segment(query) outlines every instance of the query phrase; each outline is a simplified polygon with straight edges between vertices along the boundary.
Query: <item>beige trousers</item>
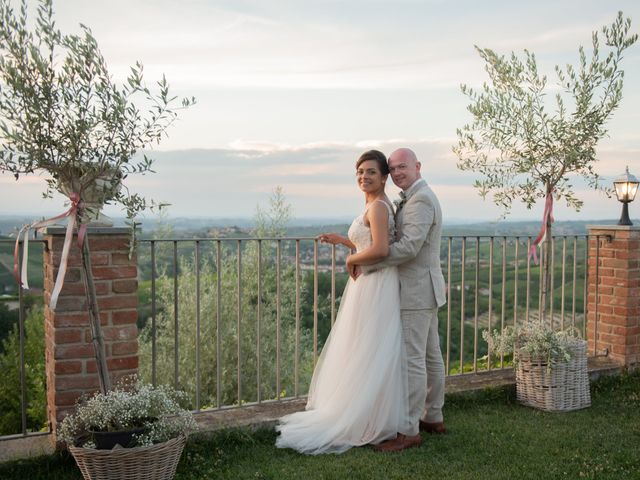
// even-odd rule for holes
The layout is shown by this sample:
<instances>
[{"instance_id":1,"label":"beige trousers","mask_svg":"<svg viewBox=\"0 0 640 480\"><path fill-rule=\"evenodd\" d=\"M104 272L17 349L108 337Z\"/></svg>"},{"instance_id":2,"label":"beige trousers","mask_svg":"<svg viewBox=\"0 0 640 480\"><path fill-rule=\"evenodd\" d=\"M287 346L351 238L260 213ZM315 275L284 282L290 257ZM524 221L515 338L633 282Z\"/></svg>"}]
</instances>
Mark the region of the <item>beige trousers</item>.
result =
<instances>
[{"instance_id":1,"label":"beige trousers","mask_svg":"<svg viewBox=\"0 0 640 480\"><path fill-rule=\"evenodd\" d=\"M407 374L409 417L405 431L399 432L408 435L415 435L419 433L419 419L429 422L443 422L442 408L444 403L445 381L445 370L439 342L437 308L417 310L401 310L401 318L407 358Z\"/></svg>"}]
</instances>

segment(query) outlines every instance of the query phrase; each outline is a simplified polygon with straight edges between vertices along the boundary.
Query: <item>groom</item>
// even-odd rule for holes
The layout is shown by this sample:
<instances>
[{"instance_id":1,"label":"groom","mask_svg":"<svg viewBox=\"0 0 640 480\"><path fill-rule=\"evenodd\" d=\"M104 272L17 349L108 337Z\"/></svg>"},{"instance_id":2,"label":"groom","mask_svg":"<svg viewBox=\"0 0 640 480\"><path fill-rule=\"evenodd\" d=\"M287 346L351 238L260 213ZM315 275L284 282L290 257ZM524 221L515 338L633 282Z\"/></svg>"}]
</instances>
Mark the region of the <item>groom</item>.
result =
<instances>
[{"instance_id":1,"label":"groom","mask_svg":"<svg viewBox=\"0 0 640 480\"><path fill-rule=\"evenodd\" d=\"M392 153L388 160L389 170L394 184L402 189L400 202L396 212L397 241L390 245L390 255L378 264L363 268L364 273L385 266L397 265L400 281L401 318L407 358L409 421L405 428L394 438L374 447L378 451L393 452L421 445L422 440L419 432L446 433L442 412L444 401L444 366L439 343L437 309L446 303L445 284L440 264L440 250L442 223L442 215L440 205L433 191L421 177L420 170L421 165L413 151L407 148L400 148Z\"/></svg>"}]
</instances>

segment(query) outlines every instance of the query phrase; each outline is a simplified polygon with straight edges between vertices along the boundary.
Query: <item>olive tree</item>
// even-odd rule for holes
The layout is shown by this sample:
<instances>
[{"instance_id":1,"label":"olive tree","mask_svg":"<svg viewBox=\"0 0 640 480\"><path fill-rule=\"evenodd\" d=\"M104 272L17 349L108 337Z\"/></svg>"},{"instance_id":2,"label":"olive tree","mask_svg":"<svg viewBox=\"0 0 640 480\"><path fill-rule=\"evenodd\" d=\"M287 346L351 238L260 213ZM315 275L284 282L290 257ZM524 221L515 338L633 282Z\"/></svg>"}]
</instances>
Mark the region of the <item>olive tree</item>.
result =
<instances>
[{"instance_id":1,"label":"olive tree","mask_svg":"<svg viewBox=\"0 0 640 480\"><path fill-rule=\"evenodd\" d=\"M592 33L592 48L589 54L580 45L578 65L555 66L557 85L549 85L546 75L539 73L535 54L525 49L524 57L499 55L488 48L475 47L485 64L490 81L477 90L465 85L460 87L469 100L468 110L472 116L472 122L457 130L458 144L453 149L458 157L458 169L477 172L481 176L474 184L483 198L491 194L494 203L507 215L515 201L521 201L530 209L539 199L545 199L545 210L541 231L530 252L534 254L538 243L544 238L543 258L542 305L541 320L545 317L550 281L550 258L553 200L563 200L578 212L583 203L576 195L573 185L574 178L582 178L594 189L607 191L595 169L597 160L596 145L607 133L606 124L621 101L624 71L620 68L624 52L636 42L637 34L630 34L631 21L620 12L613 23L602 28L606 52L601 52L600 37L597 31Z\"/></svg>"},{"instance_id":2,"label":"olive tree","mask_svg":"<svg viewBox=\"0 0 640 480\"><path fill-rule=\"evenodd\" d=\"M70 246L74 225L79 224L78 237L82 238L90 217L106 203L122 204L130 220L139 212L155 204L127 188L124 183L129 174L144 174L152 171L152 160L145 155L136 157L137 152L159 141L176 118L176 109L190 106L195 99L178 99L169 95L169 88L164 76L157 84L155 89L149 89L143 78L143 66L137 62L124 82L118 84L110 75L96 40L88 27L81 25L79 34L62 34L55 25L52 0L39 0L35 21L28 20L27 0L22 0L16 14L9 0L0 0L0 172L13 174L16 179L28 174L44 174L47 184L46 197L57 191L69 197L71 208L64 214L70 218L63 256ZM88 241L84 241L82 250L85 282L102 391L108 390L109 384L91 271ZM64 279L64 261L60 269ZM55 308L54 300L49 308Z\"/></svg>"}]
</instances>

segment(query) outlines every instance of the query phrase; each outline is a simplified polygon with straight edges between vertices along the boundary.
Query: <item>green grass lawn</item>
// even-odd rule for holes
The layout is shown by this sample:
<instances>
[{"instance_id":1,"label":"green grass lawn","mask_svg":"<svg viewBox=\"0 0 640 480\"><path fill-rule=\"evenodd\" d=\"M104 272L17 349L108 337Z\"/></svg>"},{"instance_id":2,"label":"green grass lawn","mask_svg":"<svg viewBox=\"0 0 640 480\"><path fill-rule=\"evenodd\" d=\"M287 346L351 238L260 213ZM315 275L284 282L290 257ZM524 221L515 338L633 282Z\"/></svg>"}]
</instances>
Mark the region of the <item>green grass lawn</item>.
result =
<instances>
[{"instance_id":1,"label":"green grass lawn","mask_svg":"<svg viewBox=\"0 0 640 480\"><path fill-rule=\"evenodd\" d=\"M575 412L557 414L545 413L516 404L514 388L490 390L477 394L459 394L447 397L445 416L450 433L444 436L424 436L423 446L397 454L381 454L366 448L353 449L342 455L304 456L288 450L274 448L275 432L269 428L252 432L241 430L222 431L206 437L192 437L179 466L178 479L401 479L415 478L472 479L640 479L640 370L630 374L600 379L592 386L593 404L591 408ZM54 456L0 465L0 478L59 479L82 478L69 455L59 454Z\"/></svg>"}]
</instances>

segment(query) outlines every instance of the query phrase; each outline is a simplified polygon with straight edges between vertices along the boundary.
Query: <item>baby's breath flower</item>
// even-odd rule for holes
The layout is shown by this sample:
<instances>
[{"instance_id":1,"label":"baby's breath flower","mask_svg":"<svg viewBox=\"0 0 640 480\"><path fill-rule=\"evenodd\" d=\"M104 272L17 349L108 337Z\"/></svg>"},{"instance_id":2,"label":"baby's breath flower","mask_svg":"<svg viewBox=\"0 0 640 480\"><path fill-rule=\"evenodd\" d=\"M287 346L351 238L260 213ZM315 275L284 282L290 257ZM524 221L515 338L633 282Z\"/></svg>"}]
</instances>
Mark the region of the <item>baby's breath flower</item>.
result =
<instances>
[{"instance_id":1,"label":"baby's breath flower","mask_svg":"<svg viewBox=\"0 0 640 480\"><path fill-rule=\"evenodd\" d=\"M560 331L555 331L543 322L530 322L514 327L507 327L501 332L495 329L492 333L486 330L482 334L483 338L488 342L490 350L494 353L502 355L517 353L525 353L533 357L541 357L546 358L549 365L559 362L569 361L575 353L576 349L583 341L576 333L575 329ZM517 354L514 361L518 361Z\"/></svg>"},{"instance_id":2,"label":"baby's breath flower","mask_svg":"<svg viewBox=\"0 0 640 480\"><path fill-rule=\"evenodd\" d=\"M155 386L139 383L121 384L106 394L98 393L89 398L82 398L78 403L75 413L64 418L58 430L58 437L67 444L95 448L91 432L104 432L143 428L144 432L136 437L138 446L144 446L162 442L175 437L182 433L189 433L197 428L191 412L179 405L187 399L185 392L177 391L167 386Z\"/></svg>"}]
</instances>

